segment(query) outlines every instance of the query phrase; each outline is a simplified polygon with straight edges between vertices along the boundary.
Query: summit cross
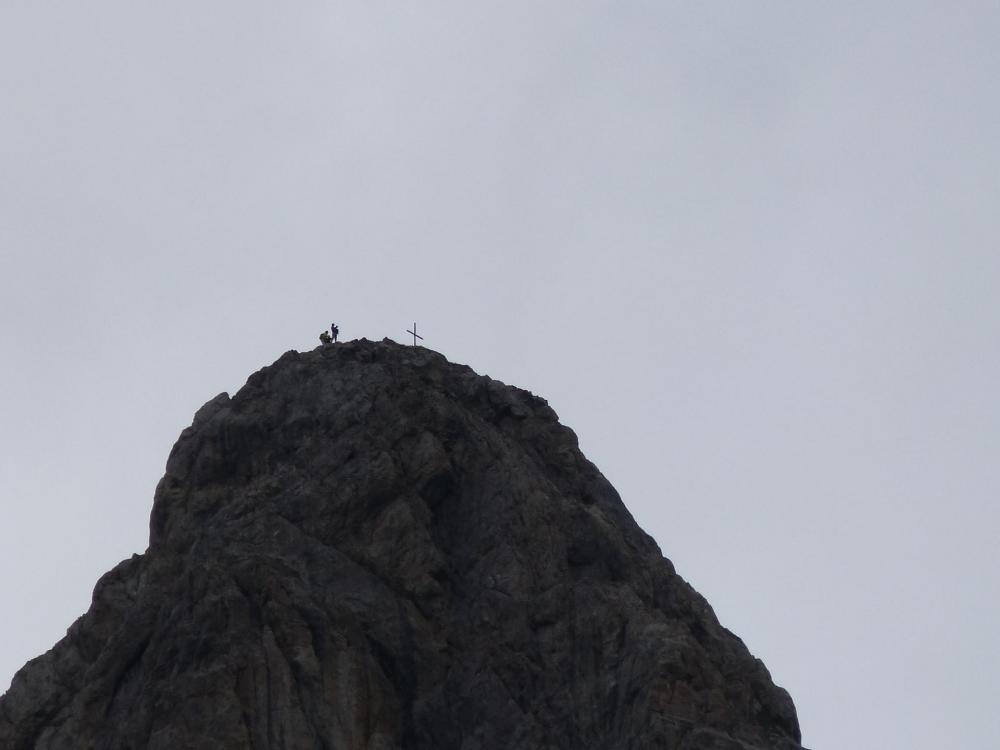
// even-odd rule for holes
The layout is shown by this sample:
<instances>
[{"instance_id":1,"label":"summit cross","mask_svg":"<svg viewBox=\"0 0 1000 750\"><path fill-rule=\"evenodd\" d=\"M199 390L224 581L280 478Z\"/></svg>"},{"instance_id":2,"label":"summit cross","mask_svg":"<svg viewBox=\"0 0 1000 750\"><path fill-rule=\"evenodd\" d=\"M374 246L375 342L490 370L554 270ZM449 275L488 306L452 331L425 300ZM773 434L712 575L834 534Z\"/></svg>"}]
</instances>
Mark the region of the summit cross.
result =
<instances>
[{"instance_id":1,"label":"summit cross","mask_svg":"<svg viewBox=\"0 0 1000 750\"><path fill-rule=\"evenodd\" d=\"M423 340L423 337L417 334L417 326L415 322L414 322L412 330L407 329L407 333L411 334L414 338L413 345L416 346L417 344L417 339Z\"/></svg>"}]
</instances>

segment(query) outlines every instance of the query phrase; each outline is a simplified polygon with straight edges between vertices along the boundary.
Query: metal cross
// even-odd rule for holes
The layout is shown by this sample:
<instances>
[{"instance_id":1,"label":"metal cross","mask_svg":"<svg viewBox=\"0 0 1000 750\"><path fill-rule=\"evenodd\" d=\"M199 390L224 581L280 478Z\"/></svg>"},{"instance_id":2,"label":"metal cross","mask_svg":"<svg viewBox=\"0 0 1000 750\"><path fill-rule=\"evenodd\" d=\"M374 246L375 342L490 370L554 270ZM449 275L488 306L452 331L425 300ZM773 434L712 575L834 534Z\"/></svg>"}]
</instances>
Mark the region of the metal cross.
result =
<instances>
[{"instance_id":1,"label":"metal cross","mask_svg":"<svg viewBox=\"0 0 1000 750\"><path fill-rule=\"evenodd\" d=\"M412 330L407 329L407 333L411 334L414 338L413 346L416 346L418 344L416 342L418 338L423 341L423 337L418 335L416 331L417 331L417 326L414 322Z\"/></svg>"}]
</instances>

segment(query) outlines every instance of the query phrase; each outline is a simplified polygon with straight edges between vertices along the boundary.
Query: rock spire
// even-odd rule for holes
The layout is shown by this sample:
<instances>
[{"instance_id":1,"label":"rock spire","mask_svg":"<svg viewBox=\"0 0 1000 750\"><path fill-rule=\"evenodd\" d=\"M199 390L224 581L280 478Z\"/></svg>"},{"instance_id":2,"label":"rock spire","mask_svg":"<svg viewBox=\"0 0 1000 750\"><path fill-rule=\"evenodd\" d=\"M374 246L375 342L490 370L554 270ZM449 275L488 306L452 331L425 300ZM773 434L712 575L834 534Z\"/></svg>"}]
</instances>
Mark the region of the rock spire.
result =
<instances>
[{"instance_id":1,"label":"rock spire","mask_svg":"<svg viewBox=\"0 0 1000 750\"><path fill-rule=\"evenodd\" d=\"M424 348L361 340L291 353L253 375L234 397L222 394L202 407L176 443L154 496L148 551L121 563L98 581L90 608L52 650L25 665L0 701L0 747L13 750L281 748L291 750L799 750L799 730L792 701L739 639L720 625L707 602L682 579L630 515L613 488L579 450L575 436L540 397L480 375Z\"/></svg>"}]
</instances>

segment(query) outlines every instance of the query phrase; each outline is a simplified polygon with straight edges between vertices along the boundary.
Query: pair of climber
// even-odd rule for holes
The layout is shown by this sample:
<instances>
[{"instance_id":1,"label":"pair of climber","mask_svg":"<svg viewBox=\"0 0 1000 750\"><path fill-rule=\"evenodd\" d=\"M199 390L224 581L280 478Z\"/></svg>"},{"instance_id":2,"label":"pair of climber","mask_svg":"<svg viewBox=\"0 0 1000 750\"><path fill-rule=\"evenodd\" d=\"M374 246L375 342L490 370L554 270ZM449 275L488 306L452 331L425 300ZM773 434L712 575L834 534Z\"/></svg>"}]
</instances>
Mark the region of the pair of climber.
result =
<instances>
[{"instance_id":1,"label":"pair of climber","mask_svg":"<svg viewBox=\"0 0 1000 750\"><path fill-rule=\"evenodd\" d=\"M335 323L331 323L330 332L323 331L319 337L322 344L329 344L336 341L339 334L339 328Z\"/></svg>"}]
</instances>

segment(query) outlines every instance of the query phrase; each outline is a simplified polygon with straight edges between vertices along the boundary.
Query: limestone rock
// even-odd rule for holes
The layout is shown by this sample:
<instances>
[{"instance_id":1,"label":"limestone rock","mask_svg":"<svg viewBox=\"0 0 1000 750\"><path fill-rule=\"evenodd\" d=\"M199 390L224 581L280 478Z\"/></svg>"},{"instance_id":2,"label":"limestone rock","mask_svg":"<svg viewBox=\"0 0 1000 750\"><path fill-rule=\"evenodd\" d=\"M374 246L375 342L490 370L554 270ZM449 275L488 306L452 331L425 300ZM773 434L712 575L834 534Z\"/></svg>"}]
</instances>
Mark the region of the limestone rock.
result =
<instances>
[{"instance_id":1,"label":"limestone rock","mask_svg":"<svg viewBox=\"0 0 1000 750\"><path fill-rule=\"evenodd\" d=\"M53 649L24 666L0 702L0 747L16 750L272 748L350 750L650 750L798 750L800 734L792 701L739 639L719 624L707 602L682 579L629 514L615 490L579 451L576 438L542 398L484 377L423 348L361 340L286 355L252 376L234 398L222 393L203 407L177 441L155 494L148 552L121 563L97 582L91 608Z\"/></svg>"}]
</instances>

